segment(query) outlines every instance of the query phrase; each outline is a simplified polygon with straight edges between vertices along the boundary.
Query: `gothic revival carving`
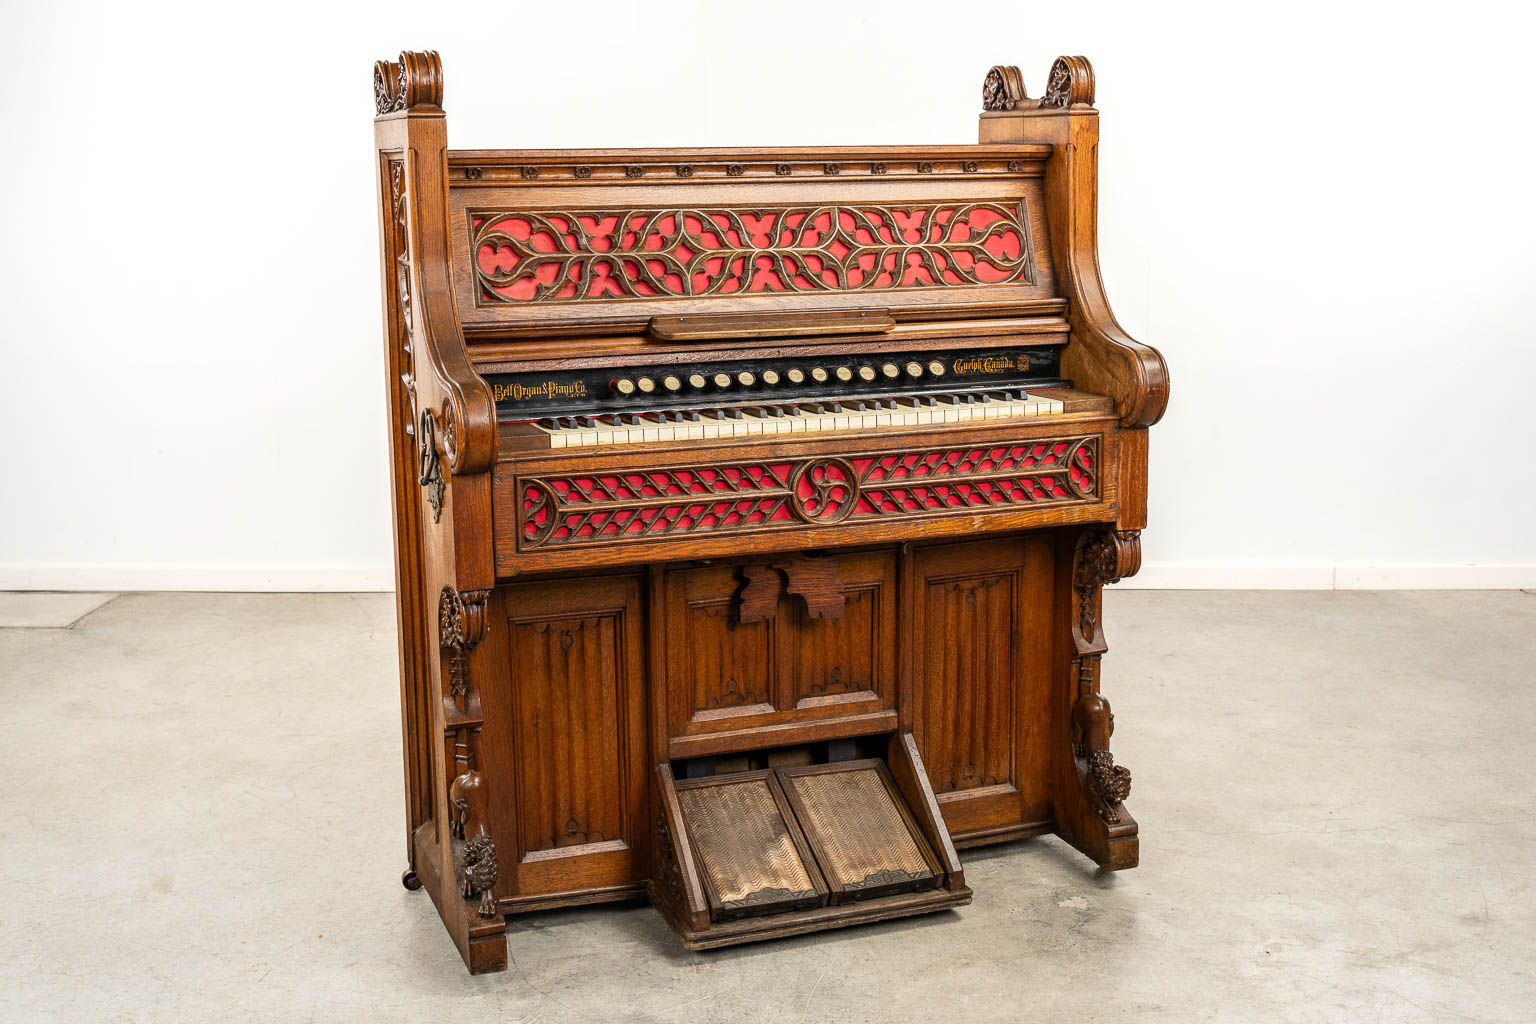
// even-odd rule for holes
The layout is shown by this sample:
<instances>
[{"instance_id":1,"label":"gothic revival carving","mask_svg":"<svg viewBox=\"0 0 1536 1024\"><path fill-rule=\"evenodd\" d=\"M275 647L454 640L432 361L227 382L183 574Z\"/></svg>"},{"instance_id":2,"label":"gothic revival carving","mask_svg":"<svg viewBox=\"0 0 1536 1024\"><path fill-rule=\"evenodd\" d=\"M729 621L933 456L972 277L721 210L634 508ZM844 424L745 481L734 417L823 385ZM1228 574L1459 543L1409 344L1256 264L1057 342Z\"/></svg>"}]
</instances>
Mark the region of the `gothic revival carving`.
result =
<instances>
[{"instance_id":1,"label":"gothic revival carving","mask_svg":"<svg viewBox=\"0 0 1536 1024\"><path fill-rule=\"evenodd\" d=\"M468 693L471 682L469 656L484 637L488 623L486 611L490 590L481 590L460 592L449 586L444 586L440 594L439 607L439 645L449 652L450 695L461 710L466 710Z\"/></svg>"},{"instance_id":2,"label":"gothic revival carving","mask_svg":"<svg viewBox=\"0 0 1536 1024\"><path fill-rule=\"evenodd\" d=\"M446 492L446 486L437 445L436 419L430 409L420 413L418 483L426 489L426 497L432 510L434 523L439 522Z\"/></svg>"},{"instance_id":3,"label":"gothic revival carving","mask_svg":"<svg viewBox=\"0 0 1536 1024\"><path fill-rule=\"evenodd\" d=\"M1120 819L1119 807L1131 792L1131 774L1127 768L1115 764L1108 745L1114 728L1114 721L1109 702L1098 693L1088 692L1080 696L1074 706L1072 714L1074 752L1084 785L1096 800L1096 811L1107 824L1118 824Z\"/></svg>"},{"instance_id":4,"label":"gothic revival carving","mask_svg":"<svg viewBox=\"0 0 1536 1024\"><path fill-rule=\"evenodd\" d=\"M1065 109L1077 105L1091 106L1094 101L1094 77L1091 65L1083 56L1065 56L1055 59L1048 75L1046 93L1037 100L1029 100L1019 68L1012 66L995 66L989 70L983 84L983 111L1000 112L1027 109Z\"/></svg>"},{"instance_id":5,"label":"gothic revival carving","mask_svg":"<svg viewBox=\"0 0 1536 1024\"><path fill-rule=\"evenodd\" d=\"M471 216L471 242L479 302L574 302L599 299L926 288L1037 282L1027 207L1022 199L987 202L875 206L871 205L645 210L498 211ZM824 173L839 173L841 166L828 163Z\"/></svg>"},{"instance_id":6,"label":"gothic revival carving","mask_svg":"<svg viewBox=\"0 0 1536 1024\"><path fill-rule=\"evenodd\" d=\"M1095 82L1091 65L1086 58L1080 56L1072 57L1065 56L1056 58L1049 73L1046 93L1040 100L1040 108L1066 108L1077 105L1091 106L1094 101Z\"/></svg>"},{"instance_id":7,"label":"gothic revival carving","mask_svg":"<svg viewBox=\"0 0 1536 1024\"><path fill-rule=\"evenodd\" d=\"M382 115L407 110L419 105L441 106L443 91L442 69L439 57L435 51L415 52L408 51L400 53L398 62L376 61L373 74L373 84L377 115Z\"/></svg>"},{"instance_id":8,"label":"gothic revival carving","mask_svg":"<svg viewBox=\"0 0 1536 1024\"><path fill-rule=\"evenodd\" d=\"M402 328L402 384L407 394L410 411L406 427L408 433L412 432L415 420L416 396L412 339L413 323L412 281L408 229L408 210L409 194L405 187L405 171L403 160L390 160L388 167L395 234L393 246L398 305Z\"/></svg>"},{"instance_id":9,"label":"gothic revival carving","mask_svg":"<svg viewBox=\"0 0 1536 1024\"><path fill-rule=\"evenodd\" d=\"M676 863L676 853L671 834L664 815L659 808L655 820L655 841L652 877L655 884L675 906L682 908L687 906L681 876Z\"/></svg>"},{"instance_id":10,"label":"gothic revival carving","mask_svg":"<svg viewBox=\"0 0 1536 1024\"><path fill-rule=\"evenodd\" d=\"M845 600L845 588L838 576L839 563L836 559L824 557L814 558L799 554L790 554L766 563L747 564L741 568L744 584L737 594L735 621L739 624L749 624L766 620L775 616L780 595L786 591L804 599L809 618L837 619L841 617Z\"/></svg>"},{"instance_id":11,"label":"gothic revival carving","mask_svg":"<svg viewBox=\"0 0 1536 1024\"><path fill-rule=\"evenodd\" d=\"M1090 436L900 453L857 454L839 458L809 457L802 460L682 466L624 473L595 470L581 475L528 478L520 483L519 542L520 549L646 540L659 537L765 531L871 520L961 514L1029 506L1098 501L1099 438Z\"/></svg>"},{"instance_id":12,"label":"gothic revival carving","mask_svg":"<svg viewBox=\"0 0 1536 1024\"><path fill-rule=\"evenodd\" d=\"M496 914L494 887L499 875L494 841L488 834L482 834L465 841L460 859L461 891L466 900L478 897L477 915L483 918L493 918Z\"/></svg>"},{"instance_id":13,"label":"gothic revival carving","mask_svg":"<svg viewBox=\"0 0 1536 1024\"><path fill-rule=\"evenodd\" d=\"M983 109L987 111L1003 111L1012 110L1026 98L1024 83L1019 69L1015 66L1000 66L993 66L985 77L982 91Z\"/></svg>"},{"instance_id":14,"label":"gothic revival carving","mask_svg":"<svg viewBox=\"0 0 1536 1024\"><path fill-rule=\"evenodd\" d=\"M1074 581L1079 601L1079 628L1084 642L1092 643L1096 637L1099 593L1100 588L1135 574L1140 568L1140 548L1139 531L1119 531L1099 530L1085 534L1078 544Z\"/></svg>"},{"instance_id":15,"label":"gothic revival carving","mask_svg":"<svg viewBox=\"0 0 1536 1024\"><path fill-rule=\"evenodd\" d=\"M742 588L737 592L736 622L740 624L751 624L772 618L776 613L778 602L783 590L783 579L779 571L771 565L764 563L743 565L740 571L743 578Z\"/></svg>"}]
</instances>

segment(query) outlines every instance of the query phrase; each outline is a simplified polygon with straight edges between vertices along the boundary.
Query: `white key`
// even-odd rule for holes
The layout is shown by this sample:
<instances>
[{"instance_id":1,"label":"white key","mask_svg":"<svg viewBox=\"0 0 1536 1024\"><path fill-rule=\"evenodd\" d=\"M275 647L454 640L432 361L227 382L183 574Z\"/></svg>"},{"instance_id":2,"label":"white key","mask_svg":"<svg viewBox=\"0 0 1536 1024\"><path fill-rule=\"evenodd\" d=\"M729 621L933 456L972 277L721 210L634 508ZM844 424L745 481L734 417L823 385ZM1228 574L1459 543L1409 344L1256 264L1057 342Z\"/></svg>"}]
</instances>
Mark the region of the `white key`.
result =
<instances>
[{"instance_id":1,"label":"white key","mask_svg":"<svg viewBox=\"0 0 1536 1024\"><path fill-rule=\"evenodd\" d=\"M565 447L565 439L562 432L555 429L547 428L538 423L534 423L535 428L539 430L549 438L549 444L551 448L561 448Z\"/></svg>"}]
</instances>

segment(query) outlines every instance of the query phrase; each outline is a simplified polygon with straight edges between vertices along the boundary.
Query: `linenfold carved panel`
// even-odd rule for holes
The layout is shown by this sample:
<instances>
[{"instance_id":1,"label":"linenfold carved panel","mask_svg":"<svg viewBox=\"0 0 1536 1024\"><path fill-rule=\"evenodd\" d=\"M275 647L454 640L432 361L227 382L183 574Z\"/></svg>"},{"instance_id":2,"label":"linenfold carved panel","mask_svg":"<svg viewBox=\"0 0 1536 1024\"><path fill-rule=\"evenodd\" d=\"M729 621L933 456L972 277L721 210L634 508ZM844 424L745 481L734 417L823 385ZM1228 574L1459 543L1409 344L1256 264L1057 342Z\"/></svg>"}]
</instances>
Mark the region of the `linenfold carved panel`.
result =
<instances>
[{"instance_id":1,"label":"linenfold carved panel","mask_svg":"<svg viewBox=\"0 0 1536 1024\"><path fill-rule=\"evenodd\" d=\"M606 473L529 477L519 481L518 536L520 550L652 539L657 537L752 532L894 518L972 513L982 509L1089 502L1099 498L1099 438L1091 436L935 449L906 453L875 453L840 457L812 456L797 460L700 465Z\"/></svg>"},{"instance_id":2,"label":"linenfold carved panel","mask_svg":"<svg viewBox=\"0 0 1536 1024\"><path fill-rule=\"evenodd\" d=\"M478 304L717 296L778 292L807 293L1037 283L1029 215L1024 199L996 201L760 207L749 209L512 210L471 212L469 220Z\"/></svg>"}]
</instances>

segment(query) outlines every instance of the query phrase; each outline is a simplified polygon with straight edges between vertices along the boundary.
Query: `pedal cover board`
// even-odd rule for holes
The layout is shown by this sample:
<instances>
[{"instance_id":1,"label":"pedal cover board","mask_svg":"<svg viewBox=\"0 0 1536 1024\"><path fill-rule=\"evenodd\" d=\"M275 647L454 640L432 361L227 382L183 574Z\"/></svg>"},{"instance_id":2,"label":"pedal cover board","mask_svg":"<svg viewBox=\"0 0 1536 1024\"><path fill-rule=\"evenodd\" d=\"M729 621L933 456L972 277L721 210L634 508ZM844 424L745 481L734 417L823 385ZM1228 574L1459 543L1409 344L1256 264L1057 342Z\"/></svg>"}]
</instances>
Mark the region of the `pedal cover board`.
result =
<instances>
[{"instance_id":1,"label":"pedal cover board","mask_svg":"<svg viewBox=\"0 0 1536 1024\"><path fill-rule=\"evenodd\" d=\"M663 801L675 807L677 829L690 857L680 857L676 867L685 874L690 860L703 898L692 921L659 902L687 946L702 948L961 906L971 898L952 847L934 822L919 823L883 760L863 760L743 772L690 780L677 780L663 772L663 783L674 790ZM901 772L919 791L906 794L932 817L937 808L919 761Z\"/></svg>"},{"instance_id":2,"label":"pedal cover board","mask_svg":"<svg viewBox=\"0 0 1536 1024\"><path fill-rule=\"evenodd\" d=\"M677 783L678 798L698 860L713 920L720 921L751 915L824 905L828 892L793 814L789 812L780 781L769 771L755 771Z\"/></svg>"},{"instance_id":3,"label":"pedal cover board","mask_svg":"<svg viewBox=\"0 0 1536 1024\"><path fill-rule=\"evenodd\" d=\"M828 883L832 903L934 888L942 878L936 859L900 799L882 762L875 760L781 770L779 774L791 805Z\"/></svg>"}]
</instances>

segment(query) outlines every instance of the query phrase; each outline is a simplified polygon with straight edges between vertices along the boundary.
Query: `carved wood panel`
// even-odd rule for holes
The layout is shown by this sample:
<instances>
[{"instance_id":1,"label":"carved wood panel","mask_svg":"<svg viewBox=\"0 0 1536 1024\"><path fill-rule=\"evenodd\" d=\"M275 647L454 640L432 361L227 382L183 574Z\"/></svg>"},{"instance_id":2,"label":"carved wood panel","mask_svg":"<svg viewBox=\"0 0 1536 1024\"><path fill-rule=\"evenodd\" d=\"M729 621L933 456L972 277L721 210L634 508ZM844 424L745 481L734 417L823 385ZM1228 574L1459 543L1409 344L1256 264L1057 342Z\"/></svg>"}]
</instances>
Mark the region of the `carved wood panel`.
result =
<instances>
[{"instance_id":1,"label":"carved wood panel","mask_svg":"<svg viewBox=\"0 0 1536 1024\"><path fill-rule=\"evenodd\" d=\"M520 895L569 887L569 880L613 884L630 880L637 865L632 852L647 822L640 586L634 577L595 577L550 584L522 584L502 590L507 619L505 654L511 693L505 720L496 724L512 736L511 770L501 777L516 779L515 827Z\"/></svg>"},{"instance_id":2,"label":"carved wood panel","mask_svg":"<svg viewBox=\"0 0 1536 1024\"><path fill-rule=\"evenodd\" d=\"M1036 536L955 544L923 549L916 554L913 616L914 672L918 679L913 732L952 832L1013 824L1033 812L1044 813L1045 766L1036 737L1045 722L1050 674L1053 545L1049 539Z\"/></svg>"},{"instance_id":3,"label":"carved wood panel","mask_svg":"<svg viewBox=\"0 0 1536 1024\"><path fill-rule=\"evenodd\" d=\"M779 615L786 615L784 636L794 638L786 644L786 674L790 687L790 705L796 707L812 705L826 698L842 694L874 691L880 664L878 617L884 612L879 586L845 590L842 614L838 619L812 618L802 601L782 601Z\"/></svg>"},{"instance_id":4,"label":"carved wood panel","mask_svg":"<svg viewBox=\"0 0 1536 1024\"><path fill-rule=\"evenodd\" d=\"M846 590L842 613L838 618L812 617L804 598L787 590L782 592L771 616L748 623L739 622L740 595L749 580L744 566L736 564L677 570L667 573L664 599L669 729L674 737L814 720L893 707L895 690L895 556L889 550L838 555L836 575Z\"/></svg>"},{"instance_id":5,"label":"carved wood panel","mask_svg":"<svg viewBox=\"0 0 1536 1024\"><path fill-rule=\"evenodd\" d=\"M1029 211L1024 198L981 202L913 203L897 205L845 204L735 208L492 210L469 212L477 301L531 303L666 297L701 297L776 292L838 292L1037 282Z\"/></svg>"},{"instance_id":6,"label":"carved wood panel","mask_svg":"<svg viewBox=\"0 0 1536 1024\"><path fill-rule=\"evenodd\" d=\"M688 680L690 720L707 721L773 710L771 689L775 672L773 622L739 623L735 615L735 595L740 586L735 568L722 566L694 570L686 576L681 613L674 624L682 648L690 653L686 661L673 667L678 676Z\"/></svg>"},{"instance_id":7,"label":"carved wood panel","mask_svg":"<svg viewBox=\"0 0 1536 1024\"><path fill-rule=\"evenodd\" d=\"M1095 502L1099 499L1100 438L1095 435L896 452L859 453L843 457L809 456L798 460L674 466L642 470L522 478L518 483L518 550L624 543L664 537L769 531L861 521L966 514L993 509Z\"/></svg>"},{"instance_id":8,"label":"carved wood panel","mask_svg":"<svg viewBox=\"0 0 1536 1024\"><path fill-rule=\"evenodd\" d=\"M525 777L538 777L537 798L525 803L520 832L522 850L538 850L618 839L621 830L620 795L615 782L620 778L616 662L618 621L612 614L514 624L511 643L513 665L518 677L519 752Z\"/></svg>"}]
</instances>

